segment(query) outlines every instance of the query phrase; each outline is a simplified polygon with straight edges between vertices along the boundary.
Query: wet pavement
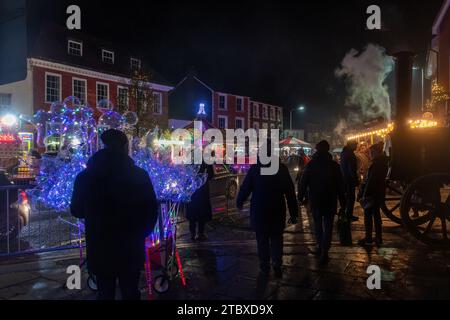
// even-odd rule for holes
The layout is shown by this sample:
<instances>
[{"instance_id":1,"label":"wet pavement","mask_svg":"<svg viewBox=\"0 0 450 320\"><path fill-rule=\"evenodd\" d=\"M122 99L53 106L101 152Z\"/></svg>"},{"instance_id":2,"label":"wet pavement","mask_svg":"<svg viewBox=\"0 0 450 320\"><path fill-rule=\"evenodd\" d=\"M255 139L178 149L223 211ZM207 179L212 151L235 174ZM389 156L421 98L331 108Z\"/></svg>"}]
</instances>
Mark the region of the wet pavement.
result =
<instances>
[{"instance_id":1,"label":"wet pavement","mask_svg":"<svg viewBox=\"0 0 450 320\"><path fill-rule=\"evenodd\" d=\"M215 199L215 219L206 227L210 239L201 243L190 240L186 221L179 222L178 245L186 281L185 287L179 277L175 278L168 293L155 296L155 299L222 299L300 299L448 299L450 295L450 252L432 249L418 242L401 228L384 217L384 244L381 248L341 247L335 233L328 266L321 267L311 252L314 248L314 239L311 229L311 219L304 209L299 224L287 228L285 233L284 274L283 279L275 279L272 275L268 280L258 279L258 263L255 238L249 227L248 209L238 212L231 208L228 215L222 211L227 208L223 200ZM83 269L82 290L68 290L65 286L67 277L66 267L79 264L79 250L71 250L44 254L28 255L12 258L0 258L0 299L95 299L95 294L86 286L87 274ZM366 283L368 276L366 270L369 265L378 265L381 269L381 290L368 290ZM363 221L361 209L355 210L360 219L353 227L354 242L363 237ZM146 300L145 279L143 275L142 280L142 297Z\"/></svg>"}]
</instances>

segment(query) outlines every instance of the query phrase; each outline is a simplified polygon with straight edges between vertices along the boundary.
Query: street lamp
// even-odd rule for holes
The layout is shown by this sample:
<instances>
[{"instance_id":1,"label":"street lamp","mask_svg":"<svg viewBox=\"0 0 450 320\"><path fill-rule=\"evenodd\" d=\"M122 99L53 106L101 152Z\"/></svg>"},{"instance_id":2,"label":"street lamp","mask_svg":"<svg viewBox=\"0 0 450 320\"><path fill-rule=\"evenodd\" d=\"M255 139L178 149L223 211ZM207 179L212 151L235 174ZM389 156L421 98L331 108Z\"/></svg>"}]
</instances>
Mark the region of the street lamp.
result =
<instances>
[{"instance_id":1,"label":"street lamp","mask_svg":"<svg viewBox=\"0 0 450 320\"><path fill-rule=\"evenodd\" d=\"M294 109L291 109L290 114L290 129L292 132L293 128L293 112L296 111L304 112L306 109L307 108L303 105L301 105Z\"/></svg>"}]
</instances>

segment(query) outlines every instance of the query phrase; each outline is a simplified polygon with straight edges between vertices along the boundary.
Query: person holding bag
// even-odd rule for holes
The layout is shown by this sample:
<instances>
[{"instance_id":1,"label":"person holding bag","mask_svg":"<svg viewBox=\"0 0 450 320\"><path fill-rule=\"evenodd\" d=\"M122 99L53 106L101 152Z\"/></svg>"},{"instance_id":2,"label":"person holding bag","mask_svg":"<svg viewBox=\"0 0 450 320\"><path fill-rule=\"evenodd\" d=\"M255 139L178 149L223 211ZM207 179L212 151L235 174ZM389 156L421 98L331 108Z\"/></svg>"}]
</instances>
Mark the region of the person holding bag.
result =
<instances>
[{"instance_id":1,"label":"person holding bag","mask_svg":"<svg viewBox=\"0 0 450 320\"><path fill-rule=\"evenodd\" d=\"M365 233L366 232L365 238L362 239L357 243L362 246L371 245L373 241L372 234L373 226L375 226L375 244L380 247L382 243L382 231L381 206L385 200L386 184L386 180L388 169L388 159L383 151L384 143L374 144L370 149L370 154L372 159L372 163L368 171L365 179L360 189L358 197L361 206L364 210Z\"/></svg>"}]
</instances>

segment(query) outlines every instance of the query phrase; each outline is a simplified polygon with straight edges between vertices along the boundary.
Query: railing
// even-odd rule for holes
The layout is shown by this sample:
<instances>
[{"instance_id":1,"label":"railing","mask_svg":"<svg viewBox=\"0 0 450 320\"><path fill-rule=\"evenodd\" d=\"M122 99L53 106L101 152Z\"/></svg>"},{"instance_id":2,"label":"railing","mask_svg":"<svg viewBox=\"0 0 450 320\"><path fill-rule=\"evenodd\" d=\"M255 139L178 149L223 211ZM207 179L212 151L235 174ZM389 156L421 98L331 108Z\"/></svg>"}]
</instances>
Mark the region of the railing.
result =
<instances>
[{"instance_id":1,"label":"railing","mask_svg":"<svg viewBox=\"0 0 450 320\"><path fill-rule=\"evenodd\" d=\"M79 231L76 219L71 216L69 212L58 212L41 207L33 208L29 204L25 191L33 188L33 186L12 185L0 187L0 257L37 253L75 248L79 247L83 238Z\"/></svg>"},{"instance_id":2,"label":"railing","mask_svg":"<svg viewBox=\"0 0 450 320\"><path fill-rule=\"evenodd\" d=\"M26 191L35 187L28 185L12 185L0 187L0 257L16 256L26 254L32 254L78 248L84 243L84 236L79 227L77 219L71 216L69 212L58 212L41 207L32 207L27 201ZM236 198L229 199L225 195L225 205L222 218L234 221L233 217L237 214L235 208ZM237 175L238 180L237 193L246 174Z\"/></svg>"}]
</instances>

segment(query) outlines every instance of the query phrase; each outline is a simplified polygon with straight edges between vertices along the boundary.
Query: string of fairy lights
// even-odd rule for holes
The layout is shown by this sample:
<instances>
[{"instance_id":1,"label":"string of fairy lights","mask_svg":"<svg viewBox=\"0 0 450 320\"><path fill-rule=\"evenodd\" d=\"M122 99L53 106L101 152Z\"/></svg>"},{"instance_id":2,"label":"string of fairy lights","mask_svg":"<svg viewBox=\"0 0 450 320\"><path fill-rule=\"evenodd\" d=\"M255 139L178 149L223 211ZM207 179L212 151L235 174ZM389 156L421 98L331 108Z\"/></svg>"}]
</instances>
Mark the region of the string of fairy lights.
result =
<instances>
[{"instance_id":1,"label":"string of fairy lights","mask_svg":"<svg viewBox=\"0 0 450 320\"><path fill-rule=\"evenodd\" d=\"M367 131L351 135L347 137L347 141L365 139L363 138L368 138L376 136L382 138L386 137L390 133L393 131L395 126L394 123L389 123L386 127L379 129ZM438 127L438 122L433 120L425 119L417 119L415 120L409 120L409 125L411 129L428 128Z\"/></svg>"}]
</instances>

